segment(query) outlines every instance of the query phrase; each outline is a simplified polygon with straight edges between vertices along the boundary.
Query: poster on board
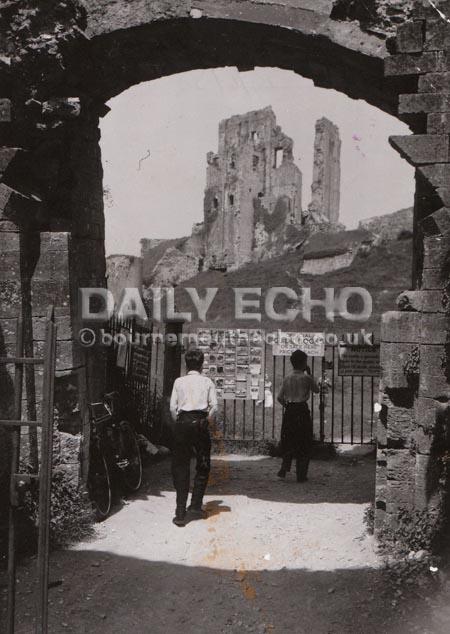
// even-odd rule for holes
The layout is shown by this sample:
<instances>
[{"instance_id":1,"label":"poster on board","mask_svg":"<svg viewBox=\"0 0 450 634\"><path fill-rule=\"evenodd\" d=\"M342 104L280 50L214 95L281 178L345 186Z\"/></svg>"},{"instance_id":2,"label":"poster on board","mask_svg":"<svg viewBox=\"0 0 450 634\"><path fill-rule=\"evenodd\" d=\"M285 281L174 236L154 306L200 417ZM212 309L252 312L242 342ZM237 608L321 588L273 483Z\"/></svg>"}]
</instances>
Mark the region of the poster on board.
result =
<instances>
[{"instance_id":1,"label":"poster on board","mask_svg":"<svg viewBox=\"0 0 450 634\"><path fill-rule=\"evenodd\" d=\"M204 329L197 330L198 346L205 356L203 372L213 380L216 386L218 398L225 399L250 400L260 400L264 398L264 373L265 369L264 348L264 332L260 329Z\"/></svg>"},{"instance_id":2,"label":"poster on board","mask_svg":"<svg viewBox=\"0 0 450 634\"><path fill-rule=\"evenodd\" d=\"M273 351L273 356L290 356L295 350L299 349L303 351L310 357L323 357L325 354L325 333L309 332L278 332L273 334L274 338Z\"/></svg>"}]
</instances>

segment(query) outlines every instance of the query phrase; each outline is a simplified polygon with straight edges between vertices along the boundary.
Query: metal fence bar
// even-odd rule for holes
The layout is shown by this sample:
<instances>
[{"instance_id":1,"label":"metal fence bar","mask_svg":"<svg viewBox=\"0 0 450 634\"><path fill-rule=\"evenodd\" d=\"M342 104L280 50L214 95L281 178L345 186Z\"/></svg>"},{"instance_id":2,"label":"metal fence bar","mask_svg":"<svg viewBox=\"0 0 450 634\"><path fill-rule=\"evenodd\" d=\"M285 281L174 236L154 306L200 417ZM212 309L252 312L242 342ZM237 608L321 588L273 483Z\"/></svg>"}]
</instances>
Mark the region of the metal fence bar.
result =
<instances>
[{"instance_id":1,"label":"metal fence bar","mask_svg":"<svg viewBox=\"0 0 450 634\"><path fill-rule=\"evenodd\" d=\"M262 413L262 436L264 440L265 438L265 417L266 412L265 389L265 370L267 366L266 362L267 360L266 351L267 353L267 342L265 337L264 340L264 358L263 356L264 364L264 381L263 390Z\"/></svg>"},{"instance_id":2,"label":"metal fence bar","mask_svg":"<svg viewBox=\"0 0 450 634\"><path fill-rule=\"evenodd\" d=\"M374 377L371 377L371 423L370 421L371 429L371 441L373 441L373 436L374 416Z\"/></svg>"},{"instance_id":3,"label":"metal fence bar","mask_svg":"<svg viewBox=\"0 0 450 634\"><path fill-rule=\"evenodd\" d=\"M46 362L44 366L42 410L41 461L39 477L39 524L38 547L38 582L36 634L47 634L48 628L48 593L49 571L49 548L51 501L52 460L53 446L54 394L54 379L56 367L56 328L53 309L51 309L47 325L45 346Z\"/></svg>"},{"instance_id":4,"label":"metal fence bar","mask_svg":"<svg viewBox=\"0 0 450 634\"><path fill-rule=\"evenodd\" d=\"M341 376L341 442L344 443L344 409L345 395L344 376Z\"/></svg>"},{"instance_id":5,"label":"metal fence bar","mask_svg":"<svg viewBox=\"0 0 450 634\"><path fill-rule=\"evenodd\" d=\"M361 403L360 401L361 419L360 423L361 427L361 439L360 444L364 444L364 378L362 375L361 380L361 391L360 395Z\"/></svg>"},{"instance_id":6,"label":"metal fence bar","mask_svg":"<svg viewBox=\"0 0 450 634\"><path fill-rule=\"evenodd\" d=\"M18 473L20 458L20 440L21 432L20 427L15 427L11 432L11 468L8 542L8 569L7 573L8 579L7 625L7 634L14 634L15 624L16 575L16 521L15 484L14 474ZM23 366L20 362L15 364L14 383L14 419L21 420L22 412ZM22 319L17 319L16 346L16 356L20 358L23 354L23 323Z\"/></svg>"},{"instance_id":7,"label":"metal fence bar","mask_svg":"<svg viewBox=\"0 0 450 634\"><path fill-rule=\"evenodd\" d=\"M223 436L226 437L227 429L227 422L226 413L227 405L227 401L228 400L224 399L223 404Z\"/></svg>"},{"instance_id":8,"label":"metal fence bar","mask_svg":"<svg viewBox=\"0 0 450 634\"><path fill-rule=\"evenodd\" d=\"M242 438L245 439L246 427L246 401L244 398L242 401L242 409L243 423L242 434Z\"/></svg>"},{"instance_id":9,"label":"metal fence bar","mask_svg":"<svg viewBox=\"0 0 450 634\"><path fill-rule=\"evenodd\" d=\"M351 376L351 443L353 446L354 442L354 376Z\"/></svg>"},{"instance_id":10,"label":"metal fence bar","mask_svg":"<svg viewBox=\"0 0 450 634\"><path fill-rule=\"evenodd\" d=\"M332 370L331 393L331 442L334 443L334 435L335 413L335 346L332 346Z\"/></svg>"},{"instance_id":11,"label":"metal fence bar","mask_svg":"<svg viewBox=\"0 0 450 634\"><path fill-rule=\"evenodd\" d=\"M276 399L276 369L277 357L273 355L272 360L272 375L273 373L272 380L273 399L272 418L272 439L276 438L275 437L275 421Z\"/></svg>"}]
</instances>

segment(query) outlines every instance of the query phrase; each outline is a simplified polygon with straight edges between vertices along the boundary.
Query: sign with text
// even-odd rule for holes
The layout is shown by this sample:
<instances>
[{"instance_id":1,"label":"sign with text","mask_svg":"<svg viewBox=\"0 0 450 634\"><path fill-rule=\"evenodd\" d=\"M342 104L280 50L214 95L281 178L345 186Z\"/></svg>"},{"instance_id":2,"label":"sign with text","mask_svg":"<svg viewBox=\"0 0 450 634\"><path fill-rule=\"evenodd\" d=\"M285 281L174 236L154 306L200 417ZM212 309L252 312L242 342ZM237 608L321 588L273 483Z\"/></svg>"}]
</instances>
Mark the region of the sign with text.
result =
<instances>
[{"instance_id":1,"label":"sign with text","mask_svg":"<svg viewBox=\"0 0 450 634\"><path fill-rule=\"evenodd\" d=\"M323 357L325 354L325 333L310 333L288 332L279 332L275 334L273 348L273 356L290 356L294 351L299 349L303 351L310 357Z\"/></svg>"},{"instance_id":2,"label":"sign with text","mask_svg":"<svg viewBox=\"0 0 450 634\"><path fill-rule=\"evenodd\" d=\"M380 358L380 345L339 345L338 370L338 376L360 376L377 377L381 375Z\"/></svg>"}]
</instances>

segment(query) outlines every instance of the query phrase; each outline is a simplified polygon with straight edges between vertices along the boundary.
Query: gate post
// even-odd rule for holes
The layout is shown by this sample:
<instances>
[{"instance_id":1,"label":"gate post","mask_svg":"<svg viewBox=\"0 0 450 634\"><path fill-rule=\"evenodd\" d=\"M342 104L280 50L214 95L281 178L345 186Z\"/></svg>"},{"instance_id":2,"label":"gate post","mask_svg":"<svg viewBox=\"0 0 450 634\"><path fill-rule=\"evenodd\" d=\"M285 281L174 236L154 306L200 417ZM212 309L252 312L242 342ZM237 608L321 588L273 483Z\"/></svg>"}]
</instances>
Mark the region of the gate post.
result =
<instances>
[{"instance_id":1,"label":"gate post","mask_svg":"<svg viewBox=\"0 0 450 634\"><path fill-rule=\"evenodd\" d=\"M184 320L180 319L165 319L164 338L163 384L162 391L162 420L166 428L172 424L169 407L171 393L175 379L180 376L181 370L181 358L183 347L180 335L182 334Z\"/></svg>"},{"instance_id":2,"label":"gate post","mask_svg":"<svg viewBox=\"0 0 450 634\"><path fill-rule=\"evenodd\" d=\"M182 334L184 320L180 319L165 319L164 346L163 386L163 397L169 399L171 394L173 385L176 378L180 376L181 368L182 343L180 335Z\"/></svg>"}]
</instances>

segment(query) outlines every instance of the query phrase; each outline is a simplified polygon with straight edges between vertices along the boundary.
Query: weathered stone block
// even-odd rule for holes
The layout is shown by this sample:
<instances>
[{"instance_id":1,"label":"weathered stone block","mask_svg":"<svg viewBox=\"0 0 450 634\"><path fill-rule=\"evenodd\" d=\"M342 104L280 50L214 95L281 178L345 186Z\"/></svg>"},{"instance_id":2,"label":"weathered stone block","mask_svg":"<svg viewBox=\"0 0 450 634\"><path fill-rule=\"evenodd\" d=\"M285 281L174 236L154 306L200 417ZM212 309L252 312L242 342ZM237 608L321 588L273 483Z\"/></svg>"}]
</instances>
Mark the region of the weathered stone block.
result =
<instances>
[{"instance_id":1,"label":"weathered stone block","mask_svg":"<svg viewBox=\"0 0 450 634\"><path fill-rule=\"evenodd\" d=\"M387 514L396 515L400 509L405 509L409 510L413 508L414 494L414 484L415 480L413 472L410 478L408 481L403 482L396 480L388 480L386 488L386 510Z\"/></svg>"},{"instance_id":2,"label":"weathered stone block","mask_svg":"<svg viewBox=\"0 0 450 634\"><path fill-rule=\"evenodd\" d=\"M424 454L417 454L416 458L415 477L415 493L414 500L415 508L419 510L427 509L430 513L438 511L440 504L440 489L439 482L440 466L435 456Z\"/></svg>"},{"instance_id":3,"label":"weathered stone block","mask_svg":"<svg viewBox=\"0 0 450 634\"><path fill-rule=\"evenodd\" d=\"M430 183L435 189L441 200L444 207L450 206L450 167L448 164L436 163L438 164L422 166L418 168L420 172Z\"/></svg>"},{"instance_id":4,"label":"weathered stone block","mask_svg":"<svg viewBox=\"0 0 450 634\"><path fill-rule=\"evenodd\" d=\"M450 132L450 117L448 113L430 113L427 117L427 132L430 134L446 134Z\"/></svg>"},{"instance_id":5,"label":"weathered stone block","mask_svg":"<svg viewBox=\"0 0 450 634\"><path fill-rule=\"evenodd\" d=\"M443 73L430 73L420 76L418 86L420 93L450 93L450 72L445 72Z\"/></svg>"},{"instance_id":6,"label":"weathered stone block","mask_svg":"<svg viewBox=\"0 0 450 634\"><path fill-rule=\"evenodd\" d=\"M445 369L446 352L445 345L421 344L420 349L420 373L419 396L431 398L436 398L450 390L450 385L447 381L444 373Z\"/></svg>"},{"instance_id":7,"label":"weathered stone block","mask_svg":"<svg viewBox=\"0 0 450 634\"><path fill-rule=\"evenodd\" d=\"M56 359L56 371L58 372L70 370L80 366L82 362L78 345L72 341L61 341L57 340ZM40 341L38 342L34 342L34 355L37 357L43 357L45 349L45 342Z\"/></svg>"},{"instance_id":8,"label":"weathered stone block","mask_svg":"<svg viewBox=\"0 0 450 634\"><path fill-rule=\"evenodd\" d=\"M450 249L450 242L449 237L443 236L424 237L424 257L423 264L424 268L435 269L442 269L446 261L447 256Z\"/></svg>"},{"instance_id":9,"label":"weathered stone block","mask_svg":"<svg viewBox=\"0 0 450 634\"><path fill-rule=\"evenodd\" d=\"M415 446L417 453L424 455L430 454L432 449L433 441L433 436L426 432L424 428L419 426L415 432Z\"/></svg>"},{"instance_id":10,"label":"weathered stone block","mask_svg":"<svg viewBox=\"0 0 450 634\"><path fill-rule=\"evenodd\" d=\"M430 398L420 397L415 400L414 408L417 432L420 428L430 438L432 438L433 432L436 422L436 415L438 402ZM423 451L420 453L429 453Z\"/></svg>"},{"instance_id":11,"label":"weathered stone block","mask_svg":"<svg viewBox=\"0 0 450 634\"><path fill-rule=\"evenodd\" d=\"M16 317L20 314L22 305L21 284L19 280L15 279L11 279L11 275L10 278L5 280L0 279L0 318L12 318Z\"/></svg>"},{"instance_id":12,"label":"weathered stone block","mask_svg":"<svg viewBox=\"0 0 450 634\"><path fill-rule=\"evenodd\" d=\"M404 449L412 447L414 443L414 434L415 428L414 411L412 408L398 407L391 404L387 409L387 449Z\"/></svg>"},{"instance_id":13,"label":"weathered stone block","mask_svg":"<svg viewBox=\"0 0 450 634\"><path fill-rule=\"evenodd\" d=\"M31 298L33 314L37 316L41 315L45 315L49 306L68 307L70 306L70 289L68 285L68 281L64 281L34 280L31 287Z\"/></svg>"},{"instance_id":14,"label":"weathered stone block","mask_svg":"<svg viewBox=\"0 0 450 634\"><path fill-rule=\"evenodd\" d=\"M422 310L423 302L423 297L420 291L403 291L396 299L396 303L400 311L407 311L418 312Z\"/></svg>"},{"instance_id":15,"label":"weathered stone block","mask_svg":"<svg viewBox=\"0 0 450 634\"><path fill-rule=\"evenodd\" d=\"M5 253L10 252L20 253L20 235L18 231L0 231L0 253Z\"/></svg>"},{"instance_id":16,"label":"weathered stone block","mask_svg":"<svg viewBox=\"0 0 450 634\"><path fill-rule=\"evenodd\" d=\"M450 208L443 207L423 219L420 224L424 236L445 235L450 233Z\"/></svg>"},{"instance_id":17,"label":"weathered stone block","mask_svg":"<svg viewBox=\"0 0 450 634\"><path fill-rule=\"evenodd\" d=\"M426 33L425 37L424 50L429 51L435 51L444 50L450 48L450 25L442 19L438 19L434 20L426 20Z\"/></svg>"},{"instance_id":18,"label":"weathered stone block","mask_svg":"<svg viewBox=\"0 0 450 634\"><path fill-rule=\"evenodd\" d=\"M420 335L421 316L418 312L398 311L388 311L382 315L381 334L381 342L418 342Z\"/></svg>"},{"instance_id":19,"label":"weathered stone block","mask_svg":"<svg viewBox=\"0 0 450 634\"><path fill-rule=\"evenodd\" d=\"M395 42L396 44L396 49L398 53L411 53L420 52L423 50L424 38L424 21L420 20L413 21L409 21L399 26L397 30Z\"/></svg>"},{"instance_id":20,"label":"weathered stone block","mask_svg":"<svg viewBox=\"0 0 450 634\"><path fill-rule=\"evenodd\" d=\"M418 75L435 72L442 72L447 70L447 56L443 51L437 52L428 52L420 54L402 54L394 55L385 59L385 76L397 76Z\"/></svg>"},{"instance_id":21,"label":"weathered stone block","mask_svg":"<svg viewBox=\"0 0 450 634\"><path fill-rule=\"evenodd\" d=\"M422 290L418 291L405 291L398 296L397 300L397 304L401 311L406 311L430 313L443 313L445 309L443 302L443 296L441 291L437 290ZM425 325L422 316L422 321L420 325L420 337L422 340L424 327L430 328L432 322L429 318ZM440 326L441 322L437 321L435 326Z\"/></svg>"},{"instance_id":22,"label":"weathered stone block","mask_svg":"<svg viewBox=\"0 0 450 634\"><path fill-rule=\"evenodd\" d=\"M11 122L12 116L11 101L8 99L4 98L0 98L0 123L7 123Z\"/></svg>"},{"instance_id":23,"label":"weathered stone block","mask_svg":"<svg viewBox=\"0 0 450 634\"><path fill-rule=\"evenodd\" d=\"M447 282L446 277L443 272L441 268L424 268L422 274L422 288L427 290L436 289L442 289L446 286Z\"/></svg>"},{"instance_id":24,"label":"weathered stone block","mask_svg":"<svg viewBox=\"0 0 450 634\"><path fill-rule=\"evenodd\" d=\"M382 376L380 382L381 389L406 389L410 387L407 376L405 372L405 367L411 356L415 347L414 344L402 343L385 343L383 342L381 346L380 360L382 369Z\"/></svg>"},{"instance_id":25,"label":"weathered stone block","mask_svg":"<svg viewBox=\"0 0 450 634\"><path fill-rule=\"evenodd\" d=\"M415 454L408 449L386 449L387 467L387 480L393 480L405 483L412 483L414 476L415 458Z\"/></svg>"},{"instance_id":26,"label":"weathered stone block","mask_svg":"<svg viewBox=\"0 0 450 634\"><path fill-rule=\"evenodd\" d=\"M444 313L435 314L433 313L425 313L422 315L421 336L420 338L422 343L437 344L442 344L446 343L448 325L448 316Z\"/></svg>"},{"instance_id":27,"label":"weathered stone block","mask_svg":"<svg viewBox=\"0 0 450 634\"><path fill-rule=\"evenodd\" d=\"M23 150L21 148L9 147L0 147L0 176L2 176L9 166L19 154L23 153Z\"/></svg>"},{"instance_id":28,"label":"weathered stone block","mask_svg":"<svg viewBox=\"0 0 450 634\"><path fill-rule=\"evenodd\" d=\"M417 94L412 94L400 95L399 100L399 114L421 113L440 112L448 112L450 109L450 95L442 93L437 93L433 92L427 93L423 93Z\"/></svg>"},{"instance_id":29,"label":"weathered stone block","mask_svg":"<svg viewBox=\"0 0 450 634\"><path fill-rule=\"evenodd\" d=\"M33 271L33 284L35 281L56 280L61 280L69 277L69 254L65 251L42 251Z\"/></svg>"},{"instance_id":30,"label":"weathered stone block","mask_svg":"<svg viewBox=\"0 0 450 634\"><path fill-rule=\"evenodd\" d=\"M447 162L449 159L449 145L448 136L444 135L414 135L412 136L393 136L389 137L390 144L410 163L415 166L429 163L440 162Z\"/></svg>"},{"instance_id":31,"label":"weathered stone block","mask_svg":"<svg viewBox=\"0 0 450 634\"><path fill-rule=\"evenodd\" d=\"M0 183L0 221L20 222L22 226L25 224L32 225L35 220L36 216L40 213L42 208L41 203L38 199L24 196L8 186L4 183Z\"/></svg>"},{"instance_id":32,"label":"weathered stone block","mask_svg":"<svg viewBox=\"0 0 450 634\"><path fill-rule=\"evenodd\" d=\"M440 11L447 15L450 10L450 3L448 0L444 1L440 0L434 0L434 6L427 0L415 0L413 14L416 19L426 19L431 21L431 23L435 22L438 18L438 14L436 10L436 5L438 6Z\"/></svg>"},{"instance_id":33,"label":"weathered stone block","mask_svg":"<svg viewBox=\"0 0 450 634\"><path fill-rule=\"evenodd\" d=\"M447 188L450 187L450 164L446 163L436 163L432 165L424 165L418 168L421 174L436 188L443 187Z\"/></svg>"},{"instance_id":34,"label":"weathered stone block","mask_svg":"<svg viewBox=\"0 0 450 634\"><path fill-rule=\"evenodd\" d=\"M81 435L73 435L59 431L55 436L54 443L54 464L79 464L81 441Z\"/></svg>"}]
</instances>

